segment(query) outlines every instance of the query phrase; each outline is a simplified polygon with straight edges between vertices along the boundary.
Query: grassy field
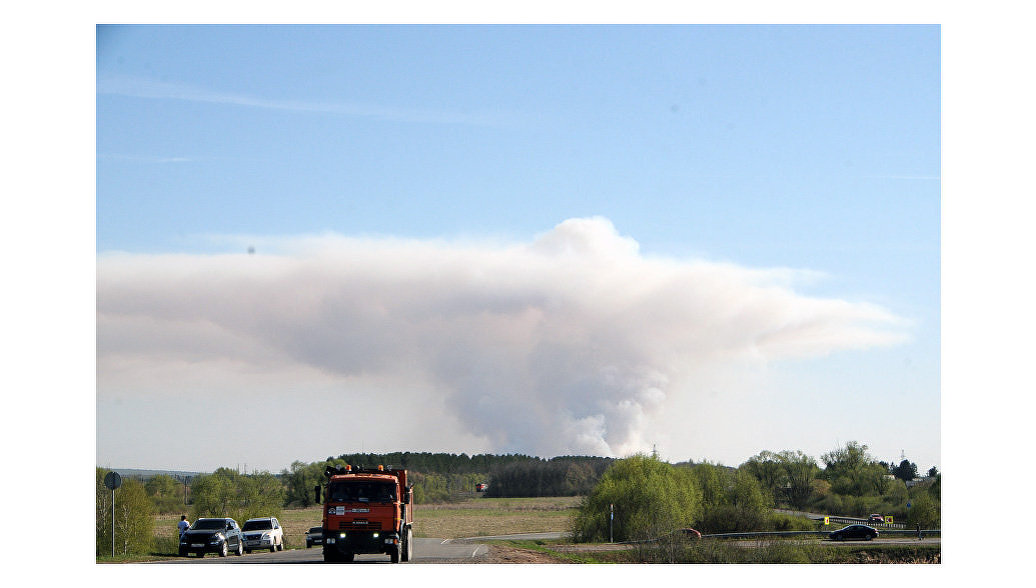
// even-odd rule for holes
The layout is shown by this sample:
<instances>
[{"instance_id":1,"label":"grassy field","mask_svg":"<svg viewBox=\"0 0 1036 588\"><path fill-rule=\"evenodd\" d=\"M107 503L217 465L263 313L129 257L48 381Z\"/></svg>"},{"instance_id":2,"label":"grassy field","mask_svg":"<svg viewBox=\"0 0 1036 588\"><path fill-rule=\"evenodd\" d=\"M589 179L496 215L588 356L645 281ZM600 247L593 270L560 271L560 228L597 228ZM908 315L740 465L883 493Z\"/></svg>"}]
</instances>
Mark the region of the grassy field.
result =
<instances>
[{"instance_id":1,"label":"grassy field","mask_svg":"<svg viewBox=\"0 0 1036 588\"><path fill-rule=\"evenodd\" d=\"M550 498L479 498L456 503L431 505L417 505L415 509L414 524L415 535L419 537L452 538L498 535L512 533L563 532L569 530L571 519L577 511L581 497L554 497Z\"/></svg>"},{"instance_id":2,"label":"grassy field","mask_svg":"<svg viewBox=\"0 0 1036 588\"><path fill-rule=\"evenodd\" d=\"M471 537L511 533L568 531L570 518L575 513L580 501L580 497L534 498L479 498L445 504L415 505L414 532L416 537L451 538ZM321 522L321 507L315 506L303 509L284 509L278 517L285 532L285 548L305 548L305 534L310 527L319 526ZM156 552L175 554L179 514L162 514L155 517Z\"/></svg>"}]
</instances>

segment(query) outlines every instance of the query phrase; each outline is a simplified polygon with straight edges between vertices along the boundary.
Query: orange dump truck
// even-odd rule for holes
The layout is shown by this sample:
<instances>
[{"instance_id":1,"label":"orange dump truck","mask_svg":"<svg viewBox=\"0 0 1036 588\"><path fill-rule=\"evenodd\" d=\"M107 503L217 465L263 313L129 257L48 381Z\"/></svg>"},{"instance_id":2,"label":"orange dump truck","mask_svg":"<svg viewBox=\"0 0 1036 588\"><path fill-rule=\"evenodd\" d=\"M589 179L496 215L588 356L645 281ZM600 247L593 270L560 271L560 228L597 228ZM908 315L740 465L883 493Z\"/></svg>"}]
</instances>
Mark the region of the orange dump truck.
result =
<instances>
[{"instance_id":1,"label":"orange dump truck","mask_svg":"<svg viewBox=\"0 0 1036 588\"><path fill-rule=\"evenodd\" d=\"M326 480L323 509L323 557L325 562L353 561L355 554L388 554L393 563L409 561L412 555L413 525L412 485L407 485L407 471L381 466L374 468L355 468L348 466L328 466L325 470Z\"/></svg>"}]
</instances>

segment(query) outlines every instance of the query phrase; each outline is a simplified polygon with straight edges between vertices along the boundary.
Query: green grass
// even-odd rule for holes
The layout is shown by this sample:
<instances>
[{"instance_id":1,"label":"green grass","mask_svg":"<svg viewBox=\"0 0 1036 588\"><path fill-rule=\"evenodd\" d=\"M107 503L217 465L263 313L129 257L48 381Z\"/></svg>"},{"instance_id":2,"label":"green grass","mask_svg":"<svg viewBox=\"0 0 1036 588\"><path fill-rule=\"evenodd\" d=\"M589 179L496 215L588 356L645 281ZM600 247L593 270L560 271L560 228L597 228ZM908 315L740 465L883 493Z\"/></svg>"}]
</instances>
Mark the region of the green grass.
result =
<instances>
[{"instance_id":1,"label":"green grass","mask_svg":"<svg viewBox=\"0 0 1036 588\"><path fill-rule=\"evenodd\" d=\"M763 564L801 563L806 564L917 563L939 563L941 559L941 547L937 545L824 545L817 541L782 539L752 542L730 541L706 539L698 541L680 542L667 545L647 545L620 551L598 551L581 553L588 561L614 563L686 563L719 564L726 563ZM556 552L560 557L567 554Z\"/></svg>"},{"instance_id":2,"label":"green grass","mask_svg":"<svg viewBox=\"0 0 1036 588\"><path fill-rule=\"evenodd\" d=\"M457 503L426 505L415 505L414 528L416 537L451 538L490 536L514 533L563 532L569 530L571 518L575 515L580 501L580 497L554 497L550 498L477 498Z\"/></svg>"}]
</instances>

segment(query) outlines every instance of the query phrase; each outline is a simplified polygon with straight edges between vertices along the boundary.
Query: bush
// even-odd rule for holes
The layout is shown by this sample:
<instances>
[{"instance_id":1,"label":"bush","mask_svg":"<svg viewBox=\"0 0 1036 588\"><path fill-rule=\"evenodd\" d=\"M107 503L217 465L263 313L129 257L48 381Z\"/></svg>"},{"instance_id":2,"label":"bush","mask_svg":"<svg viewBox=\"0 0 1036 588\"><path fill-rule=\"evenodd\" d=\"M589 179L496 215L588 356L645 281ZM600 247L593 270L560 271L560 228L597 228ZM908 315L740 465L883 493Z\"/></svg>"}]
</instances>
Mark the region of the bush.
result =
<instances>
[{"instance_id":1,"label":"bush","mask_svg":"<svg viewBox=\"0 0 1036 588\"><path fill-rule=\"evenodd\" d=\"M703 502L703 513L696 521L697 529L706 533L745 532L765 529L770 522L772 501L761 488L756 478L746 471L738 471L731 473L718 466L703 464L691 469L691 474L705 498Z\"/></svg>"},{"instance_id":2,"label":"bush","mask_svg":"<svg viewBox=\"0 0 1036 588\"><path fill-rule=\"evenodd\" d=\"M769 530L776 531L813 531L818 529L818 522L805 517L795 516L778 513L774 513L771 518L769 525Z\"/></svg>"}]
</instances>

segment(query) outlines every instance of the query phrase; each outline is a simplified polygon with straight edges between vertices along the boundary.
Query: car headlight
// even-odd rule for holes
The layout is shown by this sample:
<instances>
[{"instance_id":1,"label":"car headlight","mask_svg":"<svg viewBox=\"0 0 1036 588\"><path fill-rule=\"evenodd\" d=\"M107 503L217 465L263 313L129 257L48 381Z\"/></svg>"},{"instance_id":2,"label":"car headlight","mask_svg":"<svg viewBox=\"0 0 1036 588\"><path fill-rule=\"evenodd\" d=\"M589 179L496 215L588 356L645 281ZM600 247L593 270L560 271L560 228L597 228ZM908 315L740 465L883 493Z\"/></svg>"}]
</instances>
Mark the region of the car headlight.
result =
<instances>
[{"instance_id":1,"label":"car headlight","mask_svg":"<svg viewBox=\"0 0 1036 588\"><path fill-rule=\"evenodd\" d=\"M221 534L217 534L210 539L210 543L215 544L222 543L225 539L225 537Z\"/></svg>"},{"instance_id":2,"label":"car headlight","mask_svg":"<svg viewBox=\"0 0 1036 588\"><path fill-rule=\"evenodd\" d=\"M269 533L263 533L262 538L262 540L268 540L271 538L271 534Z\"/></svg>"}]
</instances>

